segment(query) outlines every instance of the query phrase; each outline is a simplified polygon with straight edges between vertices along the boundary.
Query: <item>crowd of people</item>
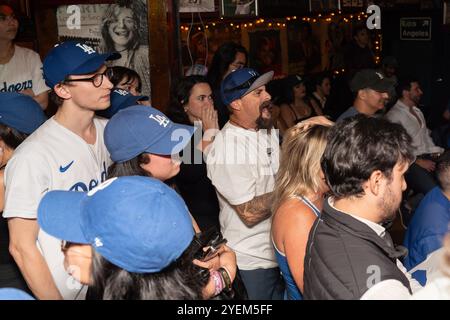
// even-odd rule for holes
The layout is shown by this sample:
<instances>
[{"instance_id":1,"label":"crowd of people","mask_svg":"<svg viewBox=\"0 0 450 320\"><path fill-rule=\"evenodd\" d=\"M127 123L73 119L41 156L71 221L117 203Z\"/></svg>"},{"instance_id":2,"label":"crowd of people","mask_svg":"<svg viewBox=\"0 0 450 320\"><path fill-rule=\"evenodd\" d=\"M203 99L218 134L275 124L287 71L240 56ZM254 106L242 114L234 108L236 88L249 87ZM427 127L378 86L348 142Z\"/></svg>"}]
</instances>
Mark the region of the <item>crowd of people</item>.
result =
<instances>
[{"instance_id":1,"label":"crowd of people","mask_svg":"<svg viewBox=\"0 0 450 320\"><path fill-rule=\"evenodd\" d=\"M208 76L190 75L173 82L170 102L164 113L149 105L149 96L139 94L145 81L136 71L116 64L126 58L114 49L102 54L85 44L73 40L57 44L41 61L37 55L13 44L18 22L11 7L0 5L0 64L10 92L0 92L0 259L0 288L14 288L22 290L0 289L0 296L22 299L182 299L191 300L224 299L274 300L331 299L397 299L450 298L450 150L434 142L418 104L423 93L417 78L396 76L397 61L387 57L379 71L356 60L349 86L354 98L351 106L333 105L333 77L327 74L295 75L273 81L273 70L262 74L248 67L246 48L229 42L218 49ZM388 231L399 212L413 193L422 195L405 236L404 247L394 242ZM49 120L44 113L48 96L58 109ZM33 67L15 69L25 52L34 59L26 59ZM356 40L365 44L367 30L356 30ZM13 83L31 83L28 88Z\"/></svg>"}]
</instances>

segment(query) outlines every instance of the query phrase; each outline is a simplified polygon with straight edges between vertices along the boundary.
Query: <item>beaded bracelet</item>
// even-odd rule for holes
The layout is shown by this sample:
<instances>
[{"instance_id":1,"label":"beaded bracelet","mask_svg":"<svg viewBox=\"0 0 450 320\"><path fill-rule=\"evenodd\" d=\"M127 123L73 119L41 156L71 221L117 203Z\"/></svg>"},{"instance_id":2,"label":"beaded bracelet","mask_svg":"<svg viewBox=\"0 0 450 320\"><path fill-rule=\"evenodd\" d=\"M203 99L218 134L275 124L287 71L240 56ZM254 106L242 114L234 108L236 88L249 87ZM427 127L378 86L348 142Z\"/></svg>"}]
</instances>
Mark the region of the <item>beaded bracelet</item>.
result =
<instances>
[{"instance_id":1,"label":"beaded bracelet","mask_svg":"<svg viewBox=\"0 0 450 320\"><path fill-rule=\"evenodd\" d=\"M221 273L218 271L211 271L210 274L214 281L215 285L215 291L214 296L216 296L221 293L224 287L224 282L223 284Z\"/></svg>"}]
</instances>

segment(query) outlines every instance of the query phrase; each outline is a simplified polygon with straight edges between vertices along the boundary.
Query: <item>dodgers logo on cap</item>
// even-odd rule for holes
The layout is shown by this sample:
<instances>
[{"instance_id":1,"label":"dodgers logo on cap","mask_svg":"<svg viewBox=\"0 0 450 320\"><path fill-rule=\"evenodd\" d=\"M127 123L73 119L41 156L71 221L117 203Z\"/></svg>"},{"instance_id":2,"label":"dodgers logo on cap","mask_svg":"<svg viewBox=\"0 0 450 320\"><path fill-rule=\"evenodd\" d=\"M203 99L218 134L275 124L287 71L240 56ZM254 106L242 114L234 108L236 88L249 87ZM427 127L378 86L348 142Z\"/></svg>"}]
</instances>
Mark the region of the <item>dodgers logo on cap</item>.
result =
<instances>
[{"instance_id":1,"label":"dodgers logo on cap","mask_svg":"<svg viewBox=\"0 0 450 320\"><path fill-rule=\"evenodd\" d=\"M81 244L88 244L105 259L119 267L130 272L141 273L147 273L158 272L176 260L186 249L193 240L194 234L191 217L183 200L175 191L157 179L139 176L121 177L108 180L89 193L68 191L49 191L42 199L38 209L38 223L45 232L59 239Z\"/></svg>"},{"instance_id":2,"label":"dodgers logo on cap","mask_svg":"<svg viewBox=\"0 0 450 320\"><path fill-rule=\"evenodd\" d=\"M105 61L118 59L122 56L118 53L110 53L100 54L91 47L83 43L72 41L68 41L56 45L48 54L45 58L43 64L43 75L47 85L51 88L60 83L70 75L80 75L93 73L99 69L105 62Z\"/></svg>"}]
</instances>

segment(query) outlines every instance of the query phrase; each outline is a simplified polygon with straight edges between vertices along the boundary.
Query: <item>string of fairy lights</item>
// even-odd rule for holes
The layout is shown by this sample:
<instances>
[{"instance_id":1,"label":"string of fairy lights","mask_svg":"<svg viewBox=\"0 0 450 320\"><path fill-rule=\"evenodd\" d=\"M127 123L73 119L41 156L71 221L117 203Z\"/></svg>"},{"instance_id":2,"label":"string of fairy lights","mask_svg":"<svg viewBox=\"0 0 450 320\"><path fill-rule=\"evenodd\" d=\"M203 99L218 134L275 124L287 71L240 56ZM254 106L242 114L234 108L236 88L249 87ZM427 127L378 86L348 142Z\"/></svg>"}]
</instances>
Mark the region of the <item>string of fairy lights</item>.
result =
<instances>
[{"instance_id":1,"label":"string of fairy lights","mask_svg":"<svg viewBox=\"0 0 450 320\"><path fill-rule=\"evenodd\" d=\"M282 18L272 19L258 18L258 17L246 20L242 19L237 20L233 17L221 17L215 20L210 20L206 22L201 21L189 23L182 23L180 29L182 33L186 33L194 31L203 31L207 33L211 32L217 29L223 30L225 32L240 32L244 29L247 31L259 30L267 28L274 29L285 29L289 23L302 22L307 22L311 24L324 23L337 23L352 24L358 22L362 23L368 18L368 14L364 12L348 13L343 13L339 9L339 11L309 16L299 16L295 15ZM374 30L374 52L377 65L380 62L382 49L382 33L378 30ZM336 73L342 72L339 69Z\"/></svg>"}]
</instances>

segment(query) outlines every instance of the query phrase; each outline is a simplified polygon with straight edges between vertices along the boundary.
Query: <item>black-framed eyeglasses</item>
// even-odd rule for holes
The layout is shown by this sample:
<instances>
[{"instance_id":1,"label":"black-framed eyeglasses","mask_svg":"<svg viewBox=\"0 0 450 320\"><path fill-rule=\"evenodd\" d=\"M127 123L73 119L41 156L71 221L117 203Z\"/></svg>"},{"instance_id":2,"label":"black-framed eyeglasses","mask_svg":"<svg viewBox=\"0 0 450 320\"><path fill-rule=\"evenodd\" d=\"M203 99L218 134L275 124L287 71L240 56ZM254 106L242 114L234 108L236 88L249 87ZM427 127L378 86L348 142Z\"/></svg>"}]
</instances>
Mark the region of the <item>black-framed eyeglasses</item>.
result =
<instances>
[{"instance_id":1,"label":"black-framed eyeglasses","mask_svg":"<svg viewBox=\"0 0 450 320\"><path fill-rule=\"evenodd\" d=\"M106 72L96 74L93 76L88 78L74 79L66 79L63 81L64 83L69 82L92 82L93 86L97 88L101 86L102 85L104 76L105 76L109 79L111 79L113 75L113 71L112 68L108 68L104 71Z\"/></svg>"},{"instance_id":2,"label":"black-framed eyeglasses","mask_svg":"<svg viewBox=\"0 0 450 320\"><path fill-rule=\"evenodd\" d=\"M223 90L227 93L239 90L246 89L250 88L252 84L256 81L257 78L259 78L259 75L255 75L257 76L254 76L243 83L235 87Z\"/></svg>"}]
</instances>

